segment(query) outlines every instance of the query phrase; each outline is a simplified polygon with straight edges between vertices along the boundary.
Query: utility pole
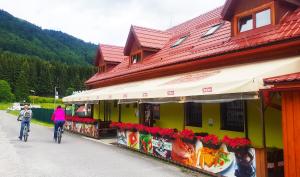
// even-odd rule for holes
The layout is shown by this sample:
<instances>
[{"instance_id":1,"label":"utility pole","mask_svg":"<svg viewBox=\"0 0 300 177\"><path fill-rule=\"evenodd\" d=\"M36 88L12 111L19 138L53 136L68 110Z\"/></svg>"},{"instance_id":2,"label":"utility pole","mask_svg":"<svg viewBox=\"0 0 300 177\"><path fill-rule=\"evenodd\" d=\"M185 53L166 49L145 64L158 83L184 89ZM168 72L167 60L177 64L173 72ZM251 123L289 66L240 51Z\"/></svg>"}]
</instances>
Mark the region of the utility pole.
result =
<instances>
[{"instance_id":1,"label":"utility pole","mask_svg":"<svg viewBox=\"0 0 300 177\"><path fill-rule=\"evenodd\" d=\"M55 86L54 91L55 91L54 94L55 94L54 97L54 110L56 106L56 99L58 99L59 95L58 97L58 93L57 88L59 87Z\"/></svg>"}]
</instances>

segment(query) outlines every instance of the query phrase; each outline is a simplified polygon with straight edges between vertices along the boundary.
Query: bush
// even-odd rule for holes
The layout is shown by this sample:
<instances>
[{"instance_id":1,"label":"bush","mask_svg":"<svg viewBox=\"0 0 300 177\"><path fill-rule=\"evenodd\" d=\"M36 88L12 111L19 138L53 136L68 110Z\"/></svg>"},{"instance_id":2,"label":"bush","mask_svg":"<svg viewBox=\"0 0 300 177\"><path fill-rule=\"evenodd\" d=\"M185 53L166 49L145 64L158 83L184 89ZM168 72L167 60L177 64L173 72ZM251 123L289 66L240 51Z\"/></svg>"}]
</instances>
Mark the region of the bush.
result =
<instances>
[{"instance_id":1,"label":"bush","mask_svg":"<svg viewBox=\"0 0 300 177\"><path fill-rule=\"evenodd\" d=\"M36 103L54 103L54 99L55 98L47 97L33 96L29 96L30 102L33 103L33 102ZM58 103L62 103L62 99L57 99L55 102Z\"/></svg>"}]
</instances>

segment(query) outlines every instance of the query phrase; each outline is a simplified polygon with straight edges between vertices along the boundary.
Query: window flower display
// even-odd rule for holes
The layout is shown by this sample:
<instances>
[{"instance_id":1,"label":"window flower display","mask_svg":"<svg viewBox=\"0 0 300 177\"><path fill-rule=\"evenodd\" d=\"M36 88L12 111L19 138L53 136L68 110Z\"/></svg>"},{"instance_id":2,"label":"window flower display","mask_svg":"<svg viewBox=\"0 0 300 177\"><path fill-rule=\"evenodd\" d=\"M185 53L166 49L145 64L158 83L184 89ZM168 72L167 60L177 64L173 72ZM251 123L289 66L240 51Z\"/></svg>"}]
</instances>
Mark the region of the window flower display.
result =
<instances>
[{"instance_id":1,"label":"window flower display","mask_svg":"<svg viewBox=\"0 0 300 177\"><path fill-rule=\"evenodd\" d=\"M222 143L216 135L211 135L213 134L202 137L199 137L198 140L199 138L202 143L204 147L208 147L214 149L219 149Z\"/></svg>"}]
</instances>

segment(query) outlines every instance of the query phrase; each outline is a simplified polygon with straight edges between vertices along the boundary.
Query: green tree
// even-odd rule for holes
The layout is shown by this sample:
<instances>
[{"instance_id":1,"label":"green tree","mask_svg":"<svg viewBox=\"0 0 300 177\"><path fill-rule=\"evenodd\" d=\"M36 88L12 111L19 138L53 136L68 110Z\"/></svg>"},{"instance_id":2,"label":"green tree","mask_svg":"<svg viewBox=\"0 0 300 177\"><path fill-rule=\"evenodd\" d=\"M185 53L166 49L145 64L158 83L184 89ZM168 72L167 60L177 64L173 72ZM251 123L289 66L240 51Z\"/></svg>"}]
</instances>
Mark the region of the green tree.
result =
<instances>
[{"instance_id":1,"label":"green tree","mask_svg":"<svg viewBox=\"0 0 300 177\"><path fill-rule=\"evenodd\" d=\"M70 87L66 90L66 92L65 96L72 95L75 90L74 88Z\"/></svg>"},{"instance_id":2,"label":"green tree","mask_svg":"<svg viewBox=\"0 0 300 177\"><path fill-rule=\"evenodd\" d=\"M30 91L29 83L28 78L29 80L29 65L27 61L26 61L22 64L21 68L21 72L20 72L16 82L16 88L15 92L16 98L17 101L21 101L26 100L24 101L29 101L29 89Z\"/></svg>"},{"instance_id":3,"label":"green tree","mask_svg":"<svg viewBox=\"0 0 300 177\"><path fill-rule=\"evenodd\" d=\"M12 102L14 99L14 95L11 91L11 88L8 82L4 80L0 80L0 102Z\"/></svg>"}]
</instances>

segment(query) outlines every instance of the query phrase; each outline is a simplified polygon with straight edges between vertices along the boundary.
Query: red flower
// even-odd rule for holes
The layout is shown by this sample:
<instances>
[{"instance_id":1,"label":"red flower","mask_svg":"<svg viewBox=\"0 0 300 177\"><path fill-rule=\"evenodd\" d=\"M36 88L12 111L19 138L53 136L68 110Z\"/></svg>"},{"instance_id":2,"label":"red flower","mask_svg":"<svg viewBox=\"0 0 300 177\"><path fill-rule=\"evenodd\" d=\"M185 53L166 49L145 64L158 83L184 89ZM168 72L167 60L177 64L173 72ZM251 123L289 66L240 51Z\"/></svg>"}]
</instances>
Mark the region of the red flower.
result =
<instances>
[{"instance_id":1,"label":"red flower","mask_svg":"<svg viewBox=\"0 0 300 177\"><path fill-rule=\"evenodd\" d=\"M208 135L204 137L201 137L200 139L201 141L206 144L219 145L221 144L221 142L217 136L215 135Z\"/></svg>"},{"instance_id":2,"label":"red flower","mask_svg":"<svg viewBox=\"0 0 300 177\"><path fill-rule=\"evenodd\" d=\"M188 129L186 129L182 130L179 134L179 137L182 138L193 140L194 138L194 132L193 131Z\"/></svg>"},{"instance_id":3,"label":"red flower","mask_svg":"<svg viewBox=\"0 0 300 177\"><path fill-rule=\"evenodd\" d=\"M224 136L223 140L221 141L224 143L228 146L234 149L242 148L246 148L250 147L251 143L251 141L245 138L229 138L228 136Z\"/></svg>"},{"instance_id":4,"label":"red flower","mask_svg":"<svg viewBox=\"0 0 300 177\"><path fill-rule=\"evenodd\" d=\"M148 132L153 135L157 135L160 131L161 128L157 127L148 127Z\"/></svg>"},{"instance_id":5,"label":"red flower","mask_svg":"<svg viewBox=\"0 0 300 177\"><path fill-rule=\"evenodd\" d=\"M157 133L162 136L166 136L173 137L174 133L174 129L166 128L161 128L159 132Z\"/></svg>"},{"instance_id":6,"label":"red flower","mask_svg":"<svg viewBox=\"0 0 300 177\"><path fill-rule=\"evenodd\" d=\"M143 132L145 131L145 126L141 124L137 124L136 126L135 124L135 127L138 131Z\"/></svg>"}]
</instances>

